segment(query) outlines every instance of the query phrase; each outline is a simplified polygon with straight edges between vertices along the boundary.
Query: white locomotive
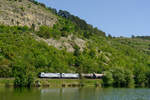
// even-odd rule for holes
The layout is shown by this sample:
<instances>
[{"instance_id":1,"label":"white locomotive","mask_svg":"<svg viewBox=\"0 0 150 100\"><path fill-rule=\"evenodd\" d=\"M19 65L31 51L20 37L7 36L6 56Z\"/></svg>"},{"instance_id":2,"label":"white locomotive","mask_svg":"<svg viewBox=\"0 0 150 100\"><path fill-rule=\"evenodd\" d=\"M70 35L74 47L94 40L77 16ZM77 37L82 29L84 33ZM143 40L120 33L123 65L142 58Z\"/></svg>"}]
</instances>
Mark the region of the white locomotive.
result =
<instances>
[{"instance_id":1,"label":"white locomotive","mask_svg":"<svg viewBox=\"0 0 150 100\"><path fill-rule=\"evenodd\" d=\"M39 77L44 78L61 78L61 74L59 73L47 73L41 72L39 76Z\"/></svg>"}]
</instances>

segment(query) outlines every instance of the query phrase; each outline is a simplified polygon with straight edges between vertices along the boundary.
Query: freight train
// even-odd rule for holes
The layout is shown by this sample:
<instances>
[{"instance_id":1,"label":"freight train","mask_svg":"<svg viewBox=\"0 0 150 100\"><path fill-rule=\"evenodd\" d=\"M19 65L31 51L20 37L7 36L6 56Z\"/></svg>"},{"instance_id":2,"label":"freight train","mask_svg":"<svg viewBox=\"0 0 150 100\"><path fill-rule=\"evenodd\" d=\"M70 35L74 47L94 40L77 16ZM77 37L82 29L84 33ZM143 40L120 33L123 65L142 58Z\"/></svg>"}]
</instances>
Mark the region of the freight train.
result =
<instances>
[{"instance_id":1,"label":"freight train","mask_svg":"<svg viewBox=\"0 0 150 100\"><path fill-rule=\"evenodd\" d=\"M95 79L99 79L103 77L105 75L103 74L95 74L97 73L86 74L72 73L47 73L41 72L39 75L40 78L45 78L58 79L75 79L84 78Z\"/></svg>"}]
</instances>

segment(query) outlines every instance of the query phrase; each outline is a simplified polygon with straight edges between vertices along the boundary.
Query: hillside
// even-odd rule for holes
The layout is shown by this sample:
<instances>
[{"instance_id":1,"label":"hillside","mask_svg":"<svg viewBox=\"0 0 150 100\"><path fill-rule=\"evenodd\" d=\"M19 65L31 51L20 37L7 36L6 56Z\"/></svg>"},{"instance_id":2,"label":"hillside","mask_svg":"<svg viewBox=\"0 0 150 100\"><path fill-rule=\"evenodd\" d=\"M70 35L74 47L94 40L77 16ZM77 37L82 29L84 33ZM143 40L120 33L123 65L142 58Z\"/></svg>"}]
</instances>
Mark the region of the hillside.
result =
<instances>
[{"instance_id":1,"label":"hillside","mask_svg":"<svg viewBox=\"0 0 150 100\"><path fill-rule=\"evenodd\" d=\"M57 20L56 16L51 13L51 12L44 8L39 5L37 5L33 3L28 0L0 0L0 23L2 24L14 26L12 25L26 26L24 25L29 26L35 26L33 27L38 28L38 26L43 25L53 26L53 24L55 24Z\"/></svg>"},{"instance_id":2,"label":"hillside","mask_svg":"<svg viewBox=\"0 0 150 100\"><path fill-rule=\"evenodd\" d=\"M65 73L63 72L80 73L103 73L106 75L103 79L105 85L124 86L129 87L135 84L139 86L149 86L150 80L150 62L149 47L150 41L137 38L118 38L106 37L104 32L88 24L83 20L73 15L66 11L61 10L58 12L51 8L47 8L42 4L32 0L0 0L0 24L1 22L0 29L0 77L15 77L15 84L21 86L30 86L34 82L34 78L36 78L40 72L58 72ZM25 14L22 16L21 14Z\"/></svg>"}]
</instances>

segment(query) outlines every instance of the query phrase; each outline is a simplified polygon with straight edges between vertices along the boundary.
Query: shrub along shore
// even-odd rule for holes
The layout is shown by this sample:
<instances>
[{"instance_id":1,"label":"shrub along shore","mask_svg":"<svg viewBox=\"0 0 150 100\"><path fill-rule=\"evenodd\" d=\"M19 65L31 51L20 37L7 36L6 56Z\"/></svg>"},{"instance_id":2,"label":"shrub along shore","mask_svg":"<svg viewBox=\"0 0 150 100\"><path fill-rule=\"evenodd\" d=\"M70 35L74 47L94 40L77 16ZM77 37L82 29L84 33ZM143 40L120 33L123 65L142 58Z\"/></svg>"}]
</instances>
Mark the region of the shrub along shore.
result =
<instances>
[{"instance_id":1,"label":"shrub along shore","mask_svg":"<svg viewBox=\"0 0 150 100\"><path fill-rule=\"evenodd\" d=\"M108 85L107 86L105 82L104 84L104 79L54 79L40 78L36 78L30 87L30 88L33 87L37 87L37 88L39 87L46 88L44 87L49 88L54 88L69 87L98 87L102 88L103 86L103 88L106 87L121 87L123 86ZM15 78L0 78L0 87L20 87L18 86L17 86L14 84ZM144 86L139 85L131 84L128 86L125 87L128 88L133 88L144 87L148 87L149 89L149 86L146 86L142 85Z\"/></svg>"}]
</instances>

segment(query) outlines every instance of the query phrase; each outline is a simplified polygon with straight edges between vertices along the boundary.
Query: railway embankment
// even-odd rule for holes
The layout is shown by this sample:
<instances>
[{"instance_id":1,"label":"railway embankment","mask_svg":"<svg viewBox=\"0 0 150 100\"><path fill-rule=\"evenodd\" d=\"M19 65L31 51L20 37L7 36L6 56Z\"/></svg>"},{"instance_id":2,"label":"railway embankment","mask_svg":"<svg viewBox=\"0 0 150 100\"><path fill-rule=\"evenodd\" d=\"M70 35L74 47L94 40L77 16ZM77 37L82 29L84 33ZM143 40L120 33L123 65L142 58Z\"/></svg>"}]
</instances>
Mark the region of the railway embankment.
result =
<instances>
[{"instance_id":1,"label":"railway embankment","mask_svg":"<svg viewBox=\"0 0 150 100\"><path fill-rule=\"evenodd\" d=\"M102 87L103 81L100 79L50 79L42 78L44 79L40 78L39 78L35 79L35 80L32 86L33 87L48 87L52 88L61 87ZM0 87L13 87L14 85L14 78L0 78Z\"/></svg>"}]
</instances>

